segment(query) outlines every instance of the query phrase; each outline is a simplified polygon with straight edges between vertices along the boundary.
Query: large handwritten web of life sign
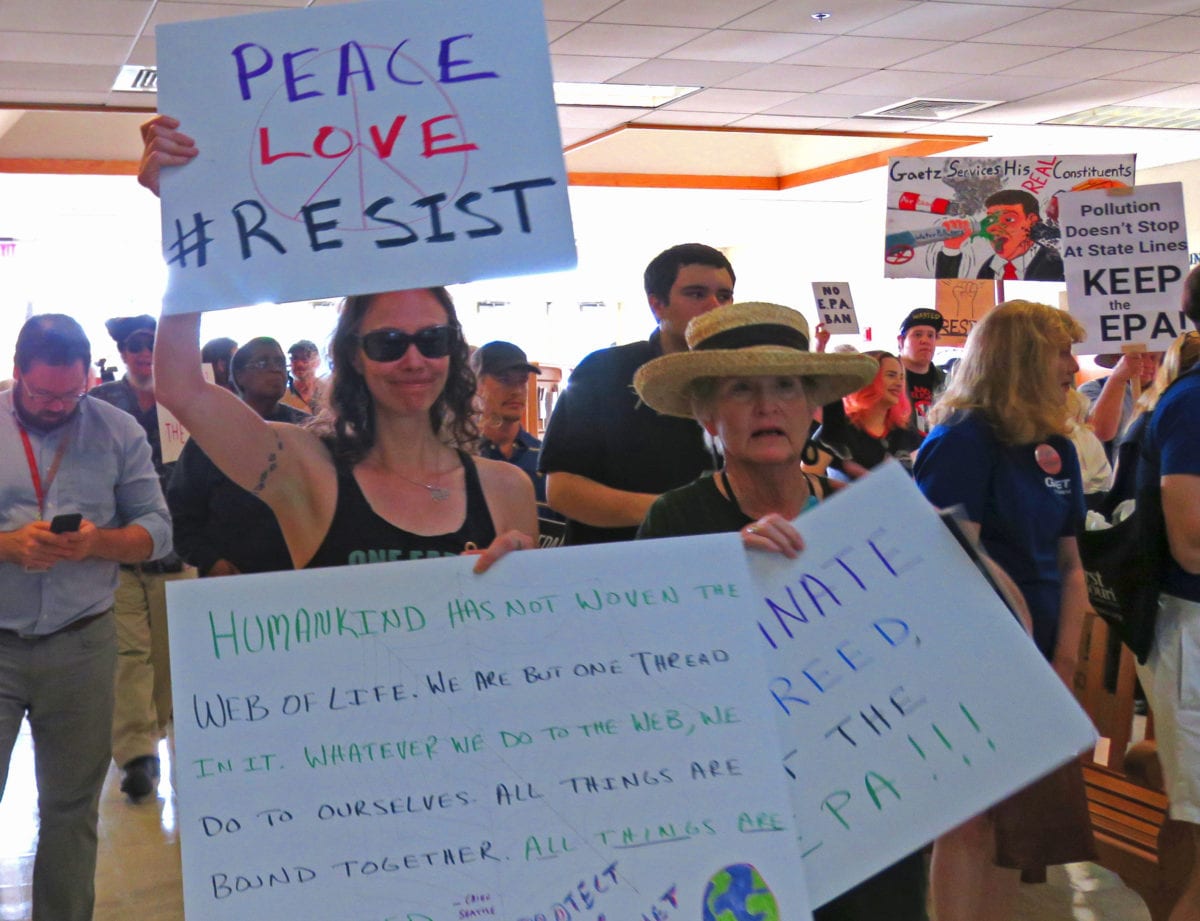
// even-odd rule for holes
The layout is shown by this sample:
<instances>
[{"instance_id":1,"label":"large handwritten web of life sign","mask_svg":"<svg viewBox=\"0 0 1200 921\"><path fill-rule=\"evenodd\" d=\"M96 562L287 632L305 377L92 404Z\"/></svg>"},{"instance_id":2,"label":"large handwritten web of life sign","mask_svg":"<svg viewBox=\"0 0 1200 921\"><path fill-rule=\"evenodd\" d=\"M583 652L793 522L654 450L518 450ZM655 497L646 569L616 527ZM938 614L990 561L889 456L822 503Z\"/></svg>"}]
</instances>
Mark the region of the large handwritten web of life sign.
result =
<instances>
[{"instance_id":1,"label":"large handwritten web of life sign","mask_svg":"<svg viewBox=\"0 0 1200 921\"><path fill-rule=\"evenodd\" d=\"M195 138L201 154L185 167L164 169L161 181L163 249L170 273L163 311L172 313L458 282L494 276L565 269L576 261L541 4L534 0L509 0L500 8L464 0L391 0L175 24L157 28L159 110L181 119L181 129Z\"/></svg>"},{"instance_id":2,"label":"large handwritten web of life sign","mask_svg":"<svg viewBox=\"0 0 1200 921\"><path fill-rule=\"evenodd\" d=\"M799 519L808 547L797 562L744 551L736 534L511 554L483 578L469 574L469 558L174 583L168 587L186 909L189 920L281 917L435 921L491 916L519 921L603 921L616 918L701 919L718 902L773 899L780 918L796 919L1090 746L1095 734L1083 713L902 470L888 464Z\"/></svg>"}]
</instances>

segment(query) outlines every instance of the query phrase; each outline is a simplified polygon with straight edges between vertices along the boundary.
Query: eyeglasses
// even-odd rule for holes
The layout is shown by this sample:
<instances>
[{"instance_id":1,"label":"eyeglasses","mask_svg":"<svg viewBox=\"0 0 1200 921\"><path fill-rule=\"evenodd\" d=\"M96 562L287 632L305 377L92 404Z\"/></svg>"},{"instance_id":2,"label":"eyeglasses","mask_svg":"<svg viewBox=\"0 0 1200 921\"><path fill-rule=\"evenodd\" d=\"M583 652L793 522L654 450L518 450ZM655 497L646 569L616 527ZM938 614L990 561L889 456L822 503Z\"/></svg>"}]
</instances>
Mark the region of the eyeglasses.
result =
<instances>
[{"instance_id":1,"label":"eyeglasses","mask_svg":"<svg viewBox=\"0 0 1200 921\"><path fill-rule=\"evenodd\" d=\"M262 371L265 370L286 371L286 361L282 358L268 358L264 357L251 360L246 363L245 368Z\"/></svg>"},{"instance_id":2,"label":"eyeglasses","mask_svg":"<svg viewBox=\"0 0 1200 921\"><path fill-rule=\"evenodd\" d=\"M145 351L152 352L154 347L154 336L128 340L122 345L121 350L132 354L136 354Z\"/></svg>"},{"instance_id":3,"label":"eyeglasses","mask_svg":"<svg viewBox=\"0 0 1200 921\"><path fill-rule=\"evenodd\" d=\"M40 404L49 404L57 402L67 406L74 406L86 395L86 391L76 392L67 394L53 393L34 388L22 380L20 383L29 399Z\"/></svg>"},{"instance_id":4,"label":"eyeglasses","mask_svg":"<svg viewBox=\"0 0 1200 921\"><path fill-rule=\"evenodd\" d=\"M448 325L437 325L424 328L412 334L391 328L379 329L358 337L362 350L369 360L380 362L389 362L398 360L404 356L411 345L415 345L420 354L427 358L443 358L449 355L453 337L453 328Z\"/></svg>"}]
</instances>

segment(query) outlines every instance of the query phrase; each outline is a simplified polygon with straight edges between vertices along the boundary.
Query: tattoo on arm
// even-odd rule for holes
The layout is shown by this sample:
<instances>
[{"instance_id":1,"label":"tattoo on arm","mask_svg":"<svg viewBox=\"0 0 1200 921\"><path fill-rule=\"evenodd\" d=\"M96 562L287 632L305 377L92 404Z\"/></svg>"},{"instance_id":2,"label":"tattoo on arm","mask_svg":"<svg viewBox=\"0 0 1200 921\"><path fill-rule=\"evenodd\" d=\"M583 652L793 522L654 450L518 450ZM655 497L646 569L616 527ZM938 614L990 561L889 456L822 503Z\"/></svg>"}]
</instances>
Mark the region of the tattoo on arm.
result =
<instances>
[{"instance_id":1,"label":"tattoo on arm","mask_svg":"<svg viewBox=\"0 0 1200 921\"><path fill-rule=\"evenodd\" d=\"M257 483L252 490L254 494L258 494L262 492L270 475L276 470L277 466L278 455L282 453L283 449L283 444L281 439L276 436L276 449L268 454L266 469L261 472Z\"/></svg>"}]
</instances>

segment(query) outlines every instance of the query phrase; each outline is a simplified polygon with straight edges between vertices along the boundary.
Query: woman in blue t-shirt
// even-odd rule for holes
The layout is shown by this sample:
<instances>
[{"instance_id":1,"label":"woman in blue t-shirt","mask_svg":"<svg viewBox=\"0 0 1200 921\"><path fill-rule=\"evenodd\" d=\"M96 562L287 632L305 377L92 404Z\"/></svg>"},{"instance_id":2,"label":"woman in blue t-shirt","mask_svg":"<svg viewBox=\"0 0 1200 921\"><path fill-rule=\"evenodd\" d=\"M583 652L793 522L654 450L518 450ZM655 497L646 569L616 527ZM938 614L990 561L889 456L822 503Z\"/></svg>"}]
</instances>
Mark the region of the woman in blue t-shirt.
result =
<instances>
[{"instance_id":1,"label":"woman in blue t-shirt","mask_svg":"<svg viewBox=\"0 0 1200 921\"><path fill-rule=\"evenodd\" d=\"M1075 534L1086 516L1079 464L1067 434L1066 394L1078 369L1070 347L1084 337L1082 327L1065 311L1025 301L1012 301L999 305L973 329L960 365L930 416L935 425L919 451L914 468L917 486L938 507L963 506L968 529L1021 589L1031 612L1033 639L1068 687L1073 680L1087 595ZM1002 919L1010 916L1019 878L1018 869L996 866L996 840L992 817L986 813L967 822L935 842L930 886L936 916L947 921Z\"/></svg>"}]
</instances>

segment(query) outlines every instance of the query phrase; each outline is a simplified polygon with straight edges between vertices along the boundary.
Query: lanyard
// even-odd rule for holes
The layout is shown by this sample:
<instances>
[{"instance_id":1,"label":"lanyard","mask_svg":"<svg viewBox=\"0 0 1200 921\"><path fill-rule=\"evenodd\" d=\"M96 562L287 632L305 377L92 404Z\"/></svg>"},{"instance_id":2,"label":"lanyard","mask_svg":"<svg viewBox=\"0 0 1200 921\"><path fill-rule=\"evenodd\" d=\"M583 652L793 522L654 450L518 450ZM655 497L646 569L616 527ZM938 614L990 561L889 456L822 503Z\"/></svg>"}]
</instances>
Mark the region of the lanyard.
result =
<instances>
[{"instance_id":1,"label":"lanyard","mask_svg":"<svg viewBox=\"0 0 1200 921\"><path fill-rule=\"evenodd\" d=\"M23 443L27 461L38 505L38 520L44 520L46 498L56 476L67 447L68 437L65 432L58 444L44 483L40 475L29 436L24 426L18 421L18 427Z\"/></svg>"}]
</instances>

